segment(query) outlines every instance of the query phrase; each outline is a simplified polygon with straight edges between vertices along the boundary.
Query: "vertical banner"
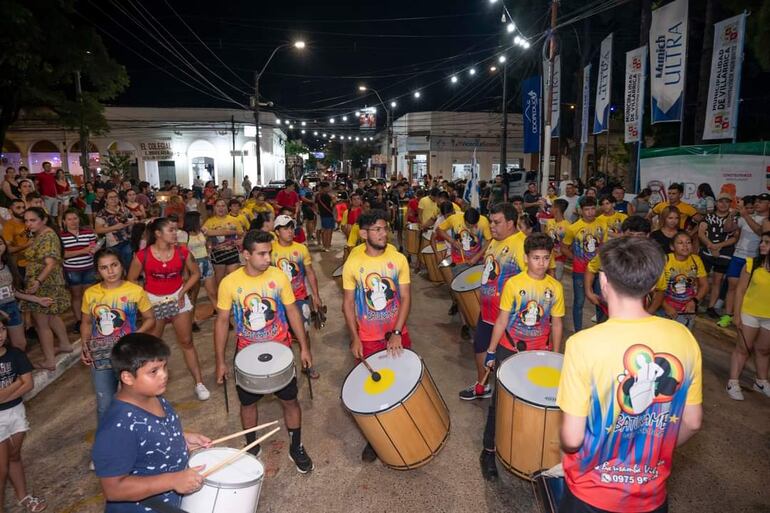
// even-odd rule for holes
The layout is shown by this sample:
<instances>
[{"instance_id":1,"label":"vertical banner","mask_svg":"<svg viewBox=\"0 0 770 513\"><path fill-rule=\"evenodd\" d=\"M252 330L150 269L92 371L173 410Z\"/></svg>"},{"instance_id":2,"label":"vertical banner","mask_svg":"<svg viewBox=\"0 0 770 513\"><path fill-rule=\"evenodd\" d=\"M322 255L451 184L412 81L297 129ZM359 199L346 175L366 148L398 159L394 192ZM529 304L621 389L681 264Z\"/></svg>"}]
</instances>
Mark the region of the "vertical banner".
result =
<instances>
[{"instance_id":1,"label":"vertical banner","mask_svg":"<svg viewBox=\"0 0 770 513\"><path fill-rule=\"evenodd\" d=\"M688 0L675 0L669 4L652 11L649 46L650 50L651 98L651 123L670 122L681 122L684 102L686 61Z\"/></svg>"},{"instance_id":2,"label":"vertical banner","mask_svg":"<svg viewBox=\"0 0 770 513\"><path fill-rule=\"evenodd\" d=\"M471 176L466 185L464 193L464 201L469 204L473 208L480 208L480 202L479 185L480 181L479 174L479 165L476 154L477 148L475 146L473 153L471 167Z\"/></svg>"},{"instance_id":3,"label":"vertical banner","mask_svg":"<svg viewBox=\"0 0 770 513\"><path fill-rule=\"evenodd\" d=\"M624 113L624 122L625 143L633 143L639 141L641 132L642 116L642 104L644 100L644 82L646 74L647 47L646 45L626 53L625 90Z\"/></svg>"},{"instance_id":4,"label":"vertical banner","mask_svg":"<svg viewBox=\"0 0 770 513\"><path fill-rule=\"evenodd\" d=\"M524 153L538 153L540 150L540 112L541 76L536 76L525 79L522 83L522 102L524 141Z\"/></svg>"},{"instance_id":5,"label":"vertical banner","mask_svg":"<svg viewBox=\"0 0 770 513\"><path fill-rule=\"evenodd\" d=\"M593 127L593 134L598 134L608 130L609 126L611 91L612 46L613 34L611 33L601 42L600 55L600 61L597 76L597 81L594 122Z\"/></svg>"},{"instance_id":6,"label":"vertical banner","mask_svg":"<svg viewBox=\"0 0 770 513\"><path fill-rule=\"evenodd\" d=\"M551 109L551 137L559 137L561 96L560 91L561 80L560 77L561 70L560 55L556 55L554 59L553 76L553 83ZM546 58L543 62L544 92L542 92L544 101L547 101L547 93L550 83L550 63Z\"/></svg>"},{"instance_id":7,"label":"vertical banner","mask_svg":"<svg viewBox=\"0 0 770 513\"><path fill-rule=\"evenodd\" d=\"M713 139L734 138L736 134L736 128L738 120L738 104L743 50L745 35L745 25L746 13L724 20L714 25L715 32L710 77L708 99L703 139Z\"/></svg>"},{"instance_id":8,"label":"vertical banner","mask_svg":"<svg viewBox=\"0 0 770 513\"><path fill-rule=\"evenodd\" d=\"M588 126L589 121L590 99L590 86L591 64L589 64L584 68L583 79L582 101L581 110L581 144L586 144L588 141L588 135L589 131Z\"/></svg>"}]
</instances>

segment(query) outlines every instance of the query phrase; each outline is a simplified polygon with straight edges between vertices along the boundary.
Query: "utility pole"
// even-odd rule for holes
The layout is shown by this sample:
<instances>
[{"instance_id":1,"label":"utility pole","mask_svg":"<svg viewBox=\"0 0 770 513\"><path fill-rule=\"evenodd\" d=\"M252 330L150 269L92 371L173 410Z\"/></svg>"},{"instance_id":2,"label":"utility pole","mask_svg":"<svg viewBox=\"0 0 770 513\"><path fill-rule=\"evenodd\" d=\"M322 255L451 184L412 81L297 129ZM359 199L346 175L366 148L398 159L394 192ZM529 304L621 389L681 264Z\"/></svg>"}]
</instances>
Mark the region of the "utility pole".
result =
<instances>
[{"instance_id":1,"label":"utility pole","mask_svg":"<svg viewBox=\"0 0 770 513\"><path fill-rule=\"evenodd\" d=\"M232 188L234 192L236 189L236 167L235 144L235 140L236 136L235 133L235 129L234 116L231 116L231 124L232 146L232 152L231 150L232 158ZM248 191L245 193L248 194ZM259 138L256 139L259 140Z\"/></svg>"},{"instance_id":2,"label":"utility pole","mask_svg":"<svg viewBox=\"0 0 770 513\"><path fill-rule=\"evenodd\" d=\"M81 75L80 71L76 71L76 83L75 81L77 99L80 106L80 120L79 135L80 157L80 162L83 173L84 179L88 178L89 168L88 145L88 132L85 127L84 118L84 104L81 83ZM97 178L94 175L94 180Z\"/></svg>"},{"instance_id":3,"label":"utility pole","mask_svg":"<svg viewBox=\"0 0 770 513\"><path fill-rule=\"evenodd\" d=\"M543 163L541 169L542 175L540 193L544 195L548 188L550 169L551 139L551 119L553 88L553 77L554 61L556 53L556 47L555 32L557 24L557 20L558 0L552 0L551 7L551 24L549 36L549 42L548 57L549 67L548 71L549 75L548 86L546 93L546 99L544 111L545 117L544 140Z\"/></svg>"},{"instance_id":4,"label":"utility pole","mask_svg":"<svg viewBox=\"0 0 770 513\"><path fill-rule=\"evenodd\" d=\"M255 136L256 142L256 162L257 172L256 183L262 185L261 152L260 125L260 111L259 88L259 80L261 73L255 71L255 85L254 108L254 114L256 134Z\"/></svg>"},{"instance_id":5,"label":"utility pole","mask_svg":"<svg viewBox=\"0 0 770 513\"><path fill-rule=\"evenodd\" d=\"M508 123L507 118L507 86L508 64L507 59L503 67L503 80L502 103L501 111L502 113L502 124L500 150L500 163L499 174L505 176L507 169L507 127Z\"/></svg>"}]
</instances>

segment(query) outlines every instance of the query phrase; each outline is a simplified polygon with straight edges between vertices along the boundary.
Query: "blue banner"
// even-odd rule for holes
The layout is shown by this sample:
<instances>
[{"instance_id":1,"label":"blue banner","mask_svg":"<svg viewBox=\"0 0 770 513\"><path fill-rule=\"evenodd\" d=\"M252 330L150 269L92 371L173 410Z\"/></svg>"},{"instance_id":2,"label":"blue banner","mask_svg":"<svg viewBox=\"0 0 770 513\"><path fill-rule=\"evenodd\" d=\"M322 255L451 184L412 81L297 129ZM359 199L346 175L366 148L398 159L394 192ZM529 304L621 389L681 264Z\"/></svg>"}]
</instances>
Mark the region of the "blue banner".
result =
<instances>
[{"instance_id":1,"label":"blue banner","mask_svg":"<svg viewBox=\"0 0 770 513\"><path fill-rule=\"evenodd\" d=\"M535 76L523 80L522 85L522 104L523 120L524 142L524 153L538 153L540 150L541 128L540 112L541 100L541 76Z\"/></svg>"}]
</instances>

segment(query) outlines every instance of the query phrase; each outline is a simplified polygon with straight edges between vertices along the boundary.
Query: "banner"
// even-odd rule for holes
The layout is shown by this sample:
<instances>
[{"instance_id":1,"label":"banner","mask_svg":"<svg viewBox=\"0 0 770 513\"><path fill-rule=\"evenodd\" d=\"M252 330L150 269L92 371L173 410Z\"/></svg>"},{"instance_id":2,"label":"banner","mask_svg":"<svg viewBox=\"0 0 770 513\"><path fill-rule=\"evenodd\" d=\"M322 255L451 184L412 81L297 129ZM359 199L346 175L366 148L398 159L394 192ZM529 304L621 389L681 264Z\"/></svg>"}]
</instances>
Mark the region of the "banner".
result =
<instances>
[{"instance_id":1,"label":"banner","mask_svg":"<svg viewBox=\"0 0 770 513\"><path fill-rule=\"evenodd\" d=\"M359 110L359 128L362 130L369 130L367 131L375 130L377 125L376 112L376 107L370 107Z\"/></svg>"},{"instance_id":2,"label":"banner","mask_svg":"<svg viewBox=\"0 0 770 513\"><path fill-rule=\"evenodd\" d=\"M143 160L153 160L157 161L164 160L174 160L174 153L171 138L158 138L157 140L142 142L139 145L140 155Z\"/></svg>"},{"instance_id":3,"label":"banner","mask_svg":"<svg viewBox=\"0 0 770 513\"><path fill-rule=\"evenodd\" d=\"M600 61L597 76L597 81L594 122L593 127L593 134L598 134L609 129L609 123L611 91L612 51L613 34L611 33L601 42L600 55Z\"/></svg>"},{"instance_id":4,"label":"banner","mask_svg":"<svg viewBox=\"0 0 770 513\"><path fill-rule=\"evenodd\" d=\"M714 27L715 32L711 68L708 99L703 140L713 139L734 138L736 134L736 128L738 120L738 104L743 50L745 34L745 13L716 23Z\"/></svg>"},{"instance_id":5,"label":"banner","mask_svg":"<svg viewBox=\"0 0 770 513\"><path fill-rule=\"evenodd\" d=\"M590 103L590 84L591 64L589 64L584 68L583 79L582 104L581 109L581 144L586 144L588 141L588 130Z\"/></svg>"},{"instance_id":6,"label":"banner","mask_svg":"<svg viewBox=\"0 0 770 513\"><path fill-rule=\"evenodd\" d=\"M560 109L560 88L561 82L560 75L561 71L560 56L556 55L554 59L553 80L553 84L551 108L551 137L559 137ZM550 63L546 58L543 62L544 83L543 98L547 102L547 93L550 82Z\"/></svg>"},{"instance_id":7,"label":"banner","mask_svg":"<svg viewBox=\"0 0 770 513\"><path fill-rule=\"evenodd\" d=\"M625 91L624 114L624 121L625 143L633 143L639 141L642 127L642 118L643 112L642 107L644 99L644 87L646 72L647 47L646 45L626 53Z\"/></svg>"},{"instance_id":8,"label":"banner","mask_svg":"<svg viewBox=\"0 0 770 513\"><path fill-rule=\"evenodd\" d=\"M473 208L480 209L479 178L479 164L476 155L476 150L474 149L471 166L471 176L466 185L464 193L464 201L469 204Z\"/></svg>"},{"instance_id":9,"label":"banner","mask_svg":"<svg viewBox=\"0 0 770 513\"><path fill-rule=\"evenodd\" d=\"M541 77L536 76L525 79L522 83L522 104L523 120L524 142L524 153L538 153L540 150L540 137L541 133L540 124L540 111Z\"/></svg>"},{"instance_id":10,"label":"banner","mask_svg":"<svg viewBox=\"0 0 770 513\"><path fill-rule=\"evenodd\" d=\"M684 101L684 91L686 64L688 0L675 0L669 4L652 11L649 46L650 50L651 98L652 109L651 114L651 123L681 121Z\"/></svg>"}]
</instances>

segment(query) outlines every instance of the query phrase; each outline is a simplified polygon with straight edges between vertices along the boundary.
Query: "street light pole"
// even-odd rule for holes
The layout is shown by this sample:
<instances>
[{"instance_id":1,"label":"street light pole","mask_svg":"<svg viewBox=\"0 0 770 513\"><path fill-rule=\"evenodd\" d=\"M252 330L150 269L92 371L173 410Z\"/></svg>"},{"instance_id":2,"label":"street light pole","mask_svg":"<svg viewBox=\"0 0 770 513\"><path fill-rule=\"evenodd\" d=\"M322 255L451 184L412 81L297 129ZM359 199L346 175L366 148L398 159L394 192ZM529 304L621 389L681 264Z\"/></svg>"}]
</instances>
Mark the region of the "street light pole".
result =
<instances>
[{"instance_id":1,"label":"street light pole","mask_svg":"<svg viewBox=\"0 0 770 513\"><path fill-rule=\"evenodd\" d=\"M552 0L551 7L551 27L549 36L547 41L548 47L548 70L549 78L544 107L544 115L545 119L544 128L543 161L541 169L541 186L540 193L544 196L548 188L550 176L551 132L553 93L553 79L554 61L556 53L556 45L555 34L557 23L557 18L558 0ZM556 180L560 179L557 175Z\"/></svg>"},{"instance_id":2,"label":"street light pole","mask_svg":"<svg viewBox=\"0 0 770 513\"><path fill-rule=\"evenodd\" d=\"M502 103L502 128L501 135L500 158L500 163L499 174L504 177L507 170L507 123L508 125L507 116L507 77L508 63L507 59L503 67L503 80Z\"/></svg>"}]
</instances>

